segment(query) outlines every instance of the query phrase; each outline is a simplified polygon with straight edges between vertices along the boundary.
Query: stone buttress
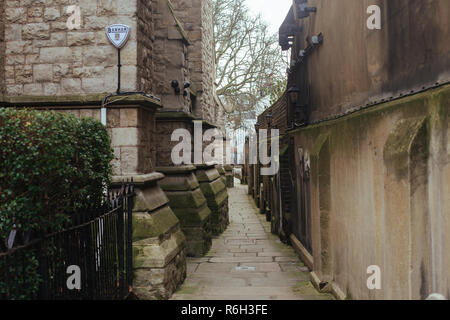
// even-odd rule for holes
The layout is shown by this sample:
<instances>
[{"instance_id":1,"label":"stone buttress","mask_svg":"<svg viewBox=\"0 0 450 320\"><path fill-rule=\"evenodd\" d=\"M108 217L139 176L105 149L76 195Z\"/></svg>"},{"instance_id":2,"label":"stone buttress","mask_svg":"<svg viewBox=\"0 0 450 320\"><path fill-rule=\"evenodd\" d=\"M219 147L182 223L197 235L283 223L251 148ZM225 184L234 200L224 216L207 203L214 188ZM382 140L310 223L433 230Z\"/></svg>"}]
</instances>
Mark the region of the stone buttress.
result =
<instances>
[{"instance_id":1,"label":"stone buttress","mask_svg":"<svg viewBox=\"0 0 450 320\"><path fill-rule=\"evenodd\" d=\"M224 232L229 224L228 194L226 185L223 180L215 165L209 165L206 164L197 166L196 176L200 184L200 188L207 199L207 204L211 211L211 227L213 235L217 236Z\"/></svg>"},{"instance_id":2,"label":"stone buttress","mask_svg":"<svg viewBox=\"0 0 450 320\"><path fill-rule=\"evenodd\" d=\"M161 182L161 187L165 192L170 201L170 206L180 221L181 228L185 235L187 240L187 255L191 257L200 257L204 255L209 251L212 242L211 217L211 211L207 205L207 201L201 189L195 174L196 167L191 165L176 167L157 167L158 171L164 173L166 177Z\"/></svg>"},{"instance_id":3,"label":"stone buttress","mask_svg":"<svg viewBox=\"0 0 450 320\"><path fill-rule=\"evenodd\" d=\"M165 194L158 185L159 181L165 177L159 172L134 177L136 195L133 213L133 253L134 275L134 292L139 299L151 300L160 299L169 299L186 278L186 239L180 228L179 221L169 206L169 201ZM115 182L120 184L122 177L115 177Z\"/></svg>"}]
</instances>

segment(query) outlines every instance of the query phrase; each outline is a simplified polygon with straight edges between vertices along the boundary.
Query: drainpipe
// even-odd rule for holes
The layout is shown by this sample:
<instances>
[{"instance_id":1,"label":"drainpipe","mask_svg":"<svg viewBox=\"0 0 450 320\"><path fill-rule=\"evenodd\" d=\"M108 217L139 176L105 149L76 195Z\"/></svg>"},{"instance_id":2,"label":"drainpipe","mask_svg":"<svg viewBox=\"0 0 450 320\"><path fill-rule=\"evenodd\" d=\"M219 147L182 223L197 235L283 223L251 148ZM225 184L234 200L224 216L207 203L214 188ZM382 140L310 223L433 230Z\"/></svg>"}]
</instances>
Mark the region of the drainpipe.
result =
<instances>
[{"instance_id":1,"label":"drainpipe","mask_svg":"<svg viewBox=\"0 0 450 320\"><path fill-rule=\"evenodd\" d=\"M101 110L101 123L105 126L107 126L107 109L104 107L102 107Z\"/></svg>"}]
</instances>

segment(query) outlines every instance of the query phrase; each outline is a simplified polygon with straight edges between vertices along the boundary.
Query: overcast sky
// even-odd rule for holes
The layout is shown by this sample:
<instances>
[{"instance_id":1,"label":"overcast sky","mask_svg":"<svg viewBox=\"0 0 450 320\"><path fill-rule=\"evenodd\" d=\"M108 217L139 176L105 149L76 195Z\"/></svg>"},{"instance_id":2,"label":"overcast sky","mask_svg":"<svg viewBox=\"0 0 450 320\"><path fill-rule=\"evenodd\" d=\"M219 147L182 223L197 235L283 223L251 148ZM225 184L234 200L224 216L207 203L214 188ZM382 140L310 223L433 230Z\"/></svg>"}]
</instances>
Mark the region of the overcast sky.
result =
<instances>
[{"instance_id":1,"label":"overcast sky","mask_svg":"<svg viewBox=\"0 0 450 320\"><path fill-rule=\"evenodd\" d=\"M292 4L292 0L246 0L247 4L251 10L255 13L261 13L263 17L269 24L272 32L278 32L278 30L285 18Z\"/></svg>"}]
</instances>

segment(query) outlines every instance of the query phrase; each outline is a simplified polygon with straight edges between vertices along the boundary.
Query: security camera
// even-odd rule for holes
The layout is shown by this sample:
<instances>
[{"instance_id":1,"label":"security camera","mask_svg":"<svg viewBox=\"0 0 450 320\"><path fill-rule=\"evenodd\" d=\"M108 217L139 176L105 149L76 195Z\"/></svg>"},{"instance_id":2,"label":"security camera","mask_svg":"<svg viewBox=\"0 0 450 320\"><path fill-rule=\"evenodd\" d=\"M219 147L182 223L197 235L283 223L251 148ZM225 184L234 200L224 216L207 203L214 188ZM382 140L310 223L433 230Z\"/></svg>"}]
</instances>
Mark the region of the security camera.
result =
<instances>
[{"instance_id":1,"label":"security camera","mask_svg":"<svg viewBox=\"0 0 450 320\"><path fill-rule=\"evenodd\" d=\"M177 80L173 80L171 83L172 88L174 88L175 94L179 95L181 91L179 86L179 82Z\"/></svg>"}]
</instances>

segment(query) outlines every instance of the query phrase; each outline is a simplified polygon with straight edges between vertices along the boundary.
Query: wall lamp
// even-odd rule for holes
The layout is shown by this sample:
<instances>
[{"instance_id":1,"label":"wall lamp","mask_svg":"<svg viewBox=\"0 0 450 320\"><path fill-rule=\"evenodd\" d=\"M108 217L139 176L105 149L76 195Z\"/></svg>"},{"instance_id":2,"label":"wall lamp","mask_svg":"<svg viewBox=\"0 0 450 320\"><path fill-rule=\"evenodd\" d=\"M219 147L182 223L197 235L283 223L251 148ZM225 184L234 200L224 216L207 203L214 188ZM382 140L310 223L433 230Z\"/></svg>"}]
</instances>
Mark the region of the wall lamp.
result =
<instances>
[{"instance_id":1,"label":"wall lamp","mask_svg":"<svg viewBox=\"0 0 450 320\"><path fill-rule=\"evenodd\" d=\"M301 91L298 87L294 86L287 90L289 102L289 117L288 122L291 127L299 127L307 124L308 105L300 105L300 95Z\"/></svg>"},{"instance_id":2,"label":"wall lamp","mask_svg":"<svg viewBox=\"0 0 450 320\"><path fill-rule=\"evenodd\" d=\"M266 119L268 126L268 128L271 128L272 126L272 122L273 118L272 111L269 111L267 115L266 114Z\"/></svg>"},{"instance_id":3,"label":"wall lamp","mask_svg":"<svg viewBox=\"0 0 450 320\"><path fill-rule=\"evenodd\" d=\"M289 98L290 103L295 106L298 102L300 93L300 89L294 86L295 87L292 87L287 91Z\"/></svg>"}]
</instances>

